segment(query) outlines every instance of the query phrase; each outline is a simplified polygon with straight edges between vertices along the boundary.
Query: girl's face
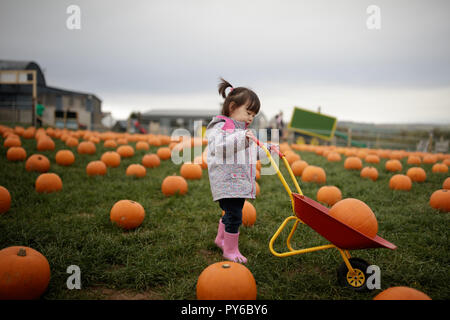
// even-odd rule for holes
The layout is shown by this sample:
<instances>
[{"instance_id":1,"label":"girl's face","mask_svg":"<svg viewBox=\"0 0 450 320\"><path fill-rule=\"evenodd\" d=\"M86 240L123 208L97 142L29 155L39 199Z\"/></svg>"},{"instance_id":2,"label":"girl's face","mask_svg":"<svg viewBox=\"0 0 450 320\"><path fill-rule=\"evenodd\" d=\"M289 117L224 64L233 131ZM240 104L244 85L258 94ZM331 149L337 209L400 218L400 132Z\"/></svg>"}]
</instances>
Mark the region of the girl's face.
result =
<instances>
[{"instance_id":1,"label":"girl's face","mask_svg":"<svg viewBox=\"0 0 450 320\"><path fill-rule=\"evenodd\" d=\"M245 122L248 127L252 122L253 120L256 115L253 111L247 110L247 106L245 105L241 105L233 110L230 115L230 119L231 118L237 121Z\"/></svg>"}]
</instances>

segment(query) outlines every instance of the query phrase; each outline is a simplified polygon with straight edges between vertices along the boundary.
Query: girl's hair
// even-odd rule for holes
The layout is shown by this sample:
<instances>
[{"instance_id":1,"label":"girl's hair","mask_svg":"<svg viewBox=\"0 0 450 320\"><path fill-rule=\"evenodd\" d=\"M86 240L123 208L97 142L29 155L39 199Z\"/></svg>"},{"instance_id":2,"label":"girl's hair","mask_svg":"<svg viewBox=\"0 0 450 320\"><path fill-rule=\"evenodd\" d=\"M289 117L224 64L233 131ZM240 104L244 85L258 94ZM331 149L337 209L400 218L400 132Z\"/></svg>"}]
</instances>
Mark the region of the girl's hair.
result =
<instances>
[{"instance_id":1,"label":"girl's hair","mask_svg":"<svg viewBox=\"0 0 450 320\"><path fill-rule=\"evenodd\" d=\"M234 109L243 105L246 105L247 110L254 112L256 115L259 111L260 107L260 101L257 95L251 90L247 88L243 87L239 87L235 88L228 82L222 78L220 78L221 82L219 83L218 88L219 93L225 100L223 104L222 110L221 114L229 117ZM226 95L225 91L228 87L232 88L230 92Z\"/></svg>"}]
</instances>

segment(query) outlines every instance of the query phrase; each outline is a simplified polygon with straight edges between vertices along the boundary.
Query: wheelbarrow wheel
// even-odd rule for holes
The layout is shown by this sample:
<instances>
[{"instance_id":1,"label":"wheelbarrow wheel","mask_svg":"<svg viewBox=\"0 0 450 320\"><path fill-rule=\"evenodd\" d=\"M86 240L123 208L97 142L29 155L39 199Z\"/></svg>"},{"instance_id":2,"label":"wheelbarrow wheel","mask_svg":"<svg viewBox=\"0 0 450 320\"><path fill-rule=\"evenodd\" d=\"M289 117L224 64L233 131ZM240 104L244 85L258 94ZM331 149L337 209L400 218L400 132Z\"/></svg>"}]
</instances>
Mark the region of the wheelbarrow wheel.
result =
<instances>
[{"instance_id":1,"label":"wheelbarrow wheel","mask_svg":"<svg viewBox=\"0 0 450 320\"><path fill-rule=\"evenodd\" d=\"M367 285L367 277L368 279L367 269L370 264L362 259L358 258L350 258L349 261L351 265L355 272L356 273L351 273L348 269L344 261L339 268L337 272L338 280L339 284L342 286L348 287L356 291L361 292L368 290Z\"/></svg>"}]
</instances>

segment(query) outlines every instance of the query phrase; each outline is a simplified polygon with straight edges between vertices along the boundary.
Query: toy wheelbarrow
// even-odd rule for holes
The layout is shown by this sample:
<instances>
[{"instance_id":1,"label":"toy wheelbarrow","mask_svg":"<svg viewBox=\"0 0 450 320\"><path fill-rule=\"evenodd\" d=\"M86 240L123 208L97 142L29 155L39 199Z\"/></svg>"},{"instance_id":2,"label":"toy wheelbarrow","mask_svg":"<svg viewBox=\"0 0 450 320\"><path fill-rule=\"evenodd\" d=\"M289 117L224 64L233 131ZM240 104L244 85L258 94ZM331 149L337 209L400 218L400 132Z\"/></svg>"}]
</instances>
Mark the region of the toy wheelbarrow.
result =
<instances>
[{"instance_id":1,"label":"toy wheelbarrow","mask_svg":"<svg viewBox=\"0 0 450 320\"><path fill-rule=\"evenodd\" d=\"M287 183L266 147L255 138L254 140L265 152L291 199L293 211L293 215L286 218L272 237L269 243L269 248L272 254L278 257L284 257L333 248L336 248L340 253L344 262L338 269L338 280L339 284L349 287L357 291L363 291L367 289L367 269L370 263L358 258L351 258L349 251L358 249L379 248L387 248L393 250L397 249L395 245L378 236L370 238L351 227L329 215L328 208L310 198L304 196L287 160L281 152L277 150L278 155L283 161L293 181L298 193L292 193ZM306 224L330 242L330 244L295 250L290 243L292 237L299 223ZM294 225L287 238L287 247L289 251L281 253L276 252L273 248L273 245L278 236L290 221L294 221Z\"/></svg>"}]
</instances>

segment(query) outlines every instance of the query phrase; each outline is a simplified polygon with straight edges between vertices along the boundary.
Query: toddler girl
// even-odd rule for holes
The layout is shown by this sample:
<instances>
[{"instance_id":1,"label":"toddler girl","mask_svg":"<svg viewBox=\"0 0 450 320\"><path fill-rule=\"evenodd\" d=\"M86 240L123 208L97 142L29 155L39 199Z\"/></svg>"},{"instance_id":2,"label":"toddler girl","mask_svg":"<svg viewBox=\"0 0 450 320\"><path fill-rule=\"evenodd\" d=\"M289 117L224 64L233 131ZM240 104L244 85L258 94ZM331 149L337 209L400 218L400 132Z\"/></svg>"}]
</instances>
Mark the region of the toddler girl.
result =
<instances>
[{"instance_id":1,"label":"toddler girl","mask_svg":"<svg viewBox=\"0 0 450 320\"><path fill-rule=\"evenodd\" d=\"M208 142L207 160L211 191L214 201L218 201L221 208L225 213L219 222L218 231L215 241L216 245L223 250L223 255L226 259L237 262L246 263L247 259L239 252L238 244L239 236L239 227L242 222L242 209L246 198L254 199L256 195L256 160L266 155L264 151L256 146L252 139L255 135L247 129L260 109L260 102L258 97L252 90L242 87L233 88L231 84L222 79L219 85L219 92L225 100L223 104L221 115L214 117L207 127L206 135ZM265 144L271 152L275 145ZM230 87L228 94L224 92Z\"/></svg>"}]
</instances>

